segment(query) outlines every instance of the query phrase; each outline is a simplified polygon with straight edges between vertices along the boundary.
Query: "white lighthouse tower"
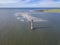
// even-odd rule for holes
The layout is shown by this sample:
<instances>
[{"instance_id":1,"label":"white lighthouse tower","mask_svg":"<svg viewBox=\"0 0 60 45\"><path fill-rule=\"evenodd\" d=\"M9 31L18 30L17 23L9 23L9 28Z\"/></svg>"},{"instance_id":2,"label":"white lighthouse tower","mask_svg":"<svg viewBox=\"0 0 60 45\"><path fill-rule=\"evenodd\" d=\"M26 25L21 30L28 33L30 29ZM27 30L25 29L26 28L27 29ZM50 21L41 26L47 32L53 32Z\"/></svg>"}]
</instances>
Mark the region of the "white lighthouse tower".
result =
<instances>
[{"instance_id":1,"label":"white lighthouse tower","mask_svg":"<svg viewBox=\"0 0 60 45\"><path fill-rule=\"evenodd\" d=\"M33 19L31 19L31 28L33 31L34 28Z\"/></svg>"}]
</instances>

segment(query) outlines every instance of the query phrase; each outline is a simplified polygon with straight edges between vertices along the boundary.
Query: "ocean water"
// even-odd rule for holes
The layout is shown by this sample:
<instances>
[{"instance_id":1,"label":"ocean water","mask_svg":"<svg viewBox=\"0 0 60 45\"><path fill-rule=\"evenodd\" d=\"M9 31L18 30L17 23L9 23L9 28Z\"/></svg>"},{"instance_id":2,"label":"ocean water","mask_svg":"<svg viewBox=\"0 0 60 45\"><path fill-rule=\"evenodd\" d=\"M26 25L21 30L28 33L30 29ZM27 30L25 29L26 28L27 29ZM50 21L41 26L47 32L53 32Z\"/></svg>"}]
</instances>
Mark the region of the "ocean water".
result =
<instances>
[{"instance_id":1,"label":"ocean water","mask_svg":"<svg viewBox=\"0 0 60 45\"><path fill-rule=\"evenodd\" d=\"M0 9L0 45L60 45L60 13L50 13L38 12L40 13L35 12L34 14L34 12L32 13L28 11L31 10L31 9L22 9L15 8L17 9L10 8L12 9L7 9L3 8L5 9ZM31 17L35 20L39 20L32 23L34 23L34 28L32 31L30 28L30 23L29 19L31 19L26 17ZM30 14L28 15L24 18L23 18L26 14L24 12L28 12ZM23 17L22 14L15 14L18 13L22 13L23 12L24 13ZM32 9L33 10L34 10L36 9Z\"/></svg>"}]
</instances>

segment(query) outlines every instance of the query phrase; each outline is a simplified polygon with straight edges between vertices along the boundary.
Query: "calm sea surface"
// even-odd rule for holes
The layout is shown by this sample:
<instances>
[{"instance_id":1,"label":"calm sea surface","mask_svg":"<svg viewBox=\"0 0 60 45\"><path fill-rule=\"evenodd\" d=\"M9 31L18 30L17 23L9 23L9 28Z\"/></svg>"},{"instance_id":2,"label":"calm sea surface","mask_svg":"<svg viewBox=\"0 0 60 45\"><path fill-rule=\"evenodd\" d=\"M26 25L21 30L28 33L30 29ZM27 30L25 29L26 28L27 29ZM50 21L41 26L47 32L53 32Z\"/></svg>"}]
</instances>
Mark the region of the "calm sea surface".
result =
<instances>
[{"instance_id":1,"label":"calm sea surface","mask_svg":"<svg viewBox=\"0 0 60 45\"><path fill-rule=\"evenodd\" d=\"M27 9L23 10L25 9L0 9L0 45L60 45L60 13L46 13L42 12L38 13L31 13L31 15L35 17L40 18L47 20L49 21L45 22L34 22L34 24L35 30L31 30L30 27L30 22L24 22L17 20L17 16L16 18L15 13L20 12L28 11L27 12L29 11Z\"/></svg>"}]
</instances>

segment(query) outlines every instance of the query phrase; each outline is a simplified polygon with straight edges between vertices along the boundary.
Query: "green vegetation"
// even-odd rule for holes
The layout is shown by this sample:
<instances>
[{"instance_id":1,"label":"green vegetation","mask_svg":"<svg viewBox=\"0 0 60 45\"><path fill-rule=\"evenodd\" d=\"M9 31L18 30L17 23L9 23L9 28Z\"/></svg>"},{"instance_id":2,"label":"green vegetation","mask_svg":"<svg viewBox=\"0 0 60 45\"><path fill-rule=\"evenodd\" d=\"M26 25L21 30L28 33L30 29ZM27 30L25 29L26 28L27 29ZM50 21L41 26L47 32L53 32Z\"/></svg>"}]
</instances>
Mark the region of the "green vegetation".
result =
<instances>
[{"instance_id":1,"label":"green vegetation","mask_svg":"<svg viewBox=\"0 0 60 45\"><path fill-rule=\"evenodd\" d=\"M60 9L50 9L48 10L44 10L44 12L60 12Z\"/></svg>"}]
</instances>

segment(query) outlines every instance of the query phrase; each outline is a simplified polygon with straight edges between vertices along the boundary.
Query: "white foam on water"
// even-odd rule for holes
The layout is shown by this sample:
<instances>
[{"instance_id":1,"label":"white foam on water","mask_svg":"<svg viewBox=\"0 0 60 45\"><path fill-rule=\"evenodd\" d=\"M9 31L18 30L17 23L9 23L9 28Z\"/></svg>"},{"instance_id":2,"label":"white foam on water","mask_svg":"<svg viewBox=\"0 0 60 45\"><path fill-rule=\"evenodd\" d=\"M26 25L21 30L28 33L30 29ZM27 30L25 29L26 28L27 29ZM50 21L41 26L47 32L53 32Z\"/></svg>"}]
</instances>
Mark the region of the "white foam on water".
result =
<instances>
[{"instance_id":1,"label":"white foam on water","mask_svg":"<svg viewBox=\"0 0 60 45\"><path fill-rule=\"evenodd\" d=\"M24 20L23 19L19 20L24 22Z\"/></svg>"},{"instance_id":2,"label":"white foam on water","mask_svg":"<svg viewBox=\"0 0 60 45\"><path fill-rule=\"evenodd\" d=\"M15 18L18 20L20 20L20 17Z\"/></svg>"},{"instance_id":3,"label":"white foam on water","mask_svg":"<svg viewBox=\"0 0 60 45\"><path fill-rule=\"evenodd\" d=\"M16 16L18 20L24 21L24 19L27 19L27 21L31 21L33 19L34 22L44 22L49 21L41 18L39 18L29 15L29 13L24 12L22 13L16 13L15 16ZM22 17L17 17L20 16Z\"/></svg>"},{"instance_id":4,"label":"white foam on water","mask_svg":"<svg viewBox=\"0 0 60 45\"><path fill-rule=\"evenodd\" d=\"M15 18L20 21L24 21L24 19L22 19L19 17Z\"/></svg>"}]
</instances>

